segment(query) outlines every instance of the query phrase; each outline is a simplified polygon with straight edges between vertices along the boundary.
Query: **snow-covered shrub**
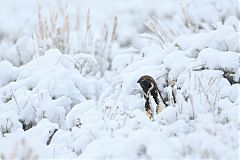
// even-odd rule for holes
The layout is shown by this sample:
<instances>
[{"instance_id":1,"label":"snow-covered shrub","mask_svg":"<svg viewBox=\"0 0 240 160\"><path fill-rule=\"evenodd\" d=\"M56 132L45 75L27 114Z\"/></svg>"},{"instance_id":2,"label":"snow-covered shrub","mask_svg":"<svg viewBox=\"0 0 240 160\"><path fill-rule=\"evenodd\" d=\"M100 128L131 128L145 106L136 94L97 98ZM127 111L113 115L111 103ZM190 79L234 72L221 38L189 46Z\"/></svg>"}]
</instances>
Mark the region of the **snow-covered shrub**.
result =
<instances>
[{"instance_id":1,"label":"snow-covered shrub","mask_svg":"<svg viewBox=\"0 0 240 160\"><path fill-rule=\"evenodd\" d=\"M30 130L24 131L20 129L16 131L19 134L13 135L13 134L6 137L6 140L0 141L1 150L0 151L0 155L3 155L4 158L9 159L14 159L18 157L29 159L27 158L37 158L41 155L44 155L45 158L50 157L51 153L53 152L46 148L44 150L40 149L39 148L46 146L48 140L50 136L51 136L55 129L58 129L58 125L50 122L46 119L43 119L43 120L39 122L37 126L34 127Z\"/></svg>"},{"instance_id":2,"label":"snow-covered shrub","mask_svg":"<svg viewBox=\"0 0 240 160\"><path fill-rule=\"evenodd\" d=\"M91 100L87 101L78 105L74 106L72 110L67 114L66 119L66 125L68 128L72 128L74 126L80 127L83 120L82 121L83 117L83 116L85 112L94 108L96 108L96 105L94 101L89 101Z\"/></svg>"},{"instance_id":3,"label":"snow-covered shrub","mask_svg":"<svg viewBox=\"0 0 240 160\"><path fill-rule=\"evenodd\" d=\"M83 75L95 75L97 72L97 62L95 57L89 54L80 53L78 54L73 57L74 61L75 68Z\"/></svg>"},{"instance_id":4,"label":"snow-covered shrub","mask_svg":"<svg viewBox=\"0 0 240 160\"><path fill-rule=\"evenodd\" d=\"M33 38L28 36L22 36L17 40L15 44L11 44L4 41L0 42L0 59L2 60L6 60L12 63L13 65L18 66L25 64L31 60L36 53L35 52L35 46Z\"/></svg>"},{"instance_id":5,"label":"snow-covered shrub","mask_svg":"<svg viewBox=\"0 0 240 160\"><path fill-rule=\"evenodd\" d=\"M199 33L187 36L181 36L177 38L174 42L175 46L181 50L186 51L185 54L190 57L197 57L199 52L203 49L206 48L213 48L222 51L230 51L239 52L239 45L238 43L239 35L234 29L232 26L225 25L221 26L215 30L209 32L203 33Z\"/></svg>"},{"instance_id":6,"label":"snow-covered shrub","mask_svg":"<svg viewBox=\"0 0 240 160\"><path fill-rule=\"evenodd\" d=\"M199 53L198 60L202 62L206 68L220 70L224 72L224 77L228 79L228 80L231 84L238 83L240 82L240 76L239 72L240 64L240 55L239 53L230 51L224 52L213 49L205 49Z\"/></svg>"},{"instance_id":7,"label":"snow-covered shrub","mask_svg":"<svg viewBox=\"0 0 240 160\"><path fill-rule=\"evenodd\" d=\"M14 111L18 113L17 119L22 123L24 131L34 126L43 119L45 118L54 123L58 123L61 127L65 128L65 118L67 114L76 104L84 102L88 99L96 100L99 96L99 91L101 88L96 80L92 78L85 78L76 70L71 55L63 55L57 50L49 50L46 54L33 60L27 64L22 66L17 70L9 63L4 61L0 64L11 72L7 73L3 72L2 83L4 87L0 88L0 93L2 101L8 104Z\"/></svg>"},{"instance_id":8,"label":"snow-covered shrub","mask_svg":"<svg viewBox=\"0 0 240 160\"><path fill-rule=\"evenodd\" d=\"M0 87L2 87L7 84L11 82L16 80L18 73L18 72L17 68L12 65L12 64L7 61L1 61L0 64L0 69L1 67L0 74Z\"/></svg>"},{"instance_id":9,"label":"snow-covered shrub","mask_svg":"<svg viewBox=\"0 0 240 160\"><path fill-rule=\"evenodd\" d=\"M22 127L21 123L18 120L18 116L16 112L12 110L10 110L5 112L4 112L0 114L0 127L1 137L8 133L12 133L16 131L17 129ZM2 105L1 107L3 107Z\"/></svg>"}]
</instances>

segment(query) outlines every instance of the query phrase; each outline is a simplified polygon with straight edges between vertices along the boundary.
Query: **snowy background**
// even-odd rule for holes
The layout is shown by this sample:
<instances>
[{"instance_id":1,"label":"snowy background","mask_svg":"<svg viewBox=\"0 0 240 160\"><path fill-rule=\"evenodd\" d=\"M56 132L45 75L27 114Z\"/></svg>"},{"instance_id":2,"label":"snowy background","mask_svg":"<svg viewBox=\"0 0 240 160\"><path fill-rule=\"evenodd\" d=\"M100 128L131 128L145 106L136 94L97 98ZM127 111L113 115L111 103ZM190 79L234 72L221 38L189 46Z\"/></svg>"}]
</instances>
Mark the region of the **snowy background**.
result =
<instances>
[{"instance_id":1,"label":"snowy background","mask_svg":"<svg viewBox=\"0 0 240 160\"><path fill-rule=\"evenodd\" d=\"M89 159L201 159L239 159L239 137L240 121L239 117L240 93L240 32L240 23L239 2L234 0L186 0L182 1L172 0L123 0L119 1L107 0L14 0L0 0L0 159L19 159L56 158L69 159L76 158ZM137 82L142 75L151 75L156 81L159 89L168 105L159 115L155 115L153 123L144 112L144 99L142 90Z\"/></svg>"}]
</instances>

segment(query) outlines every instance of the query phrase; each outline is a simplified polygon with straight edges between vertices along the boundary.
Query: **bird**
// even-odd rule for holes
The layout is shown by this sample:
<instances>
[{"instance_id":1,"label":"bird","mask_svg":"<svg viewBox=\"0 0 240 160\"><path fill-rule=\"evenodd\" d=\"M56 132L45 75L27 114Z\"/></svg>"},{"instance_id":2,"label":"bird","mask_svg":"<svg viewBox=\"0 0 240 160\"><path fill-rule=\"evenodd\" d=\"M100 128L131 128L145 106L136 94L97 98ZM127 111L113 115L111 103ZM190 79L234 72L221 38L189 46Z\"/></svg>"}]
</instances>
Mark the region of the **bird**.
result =
<instances>
[{"instance_id":1,"label":"bird","mask_svg":"<svg viewBox=\"0 0 240 160\"><path fill-rule=\"evenodd\" d=\"M156 107L156 113L159 114L163 109L167 107L167 105L163 100L161 93L158 88L156 82L152 77L148 75L144 75L138 79L137 84L138 82L143 90L144 94L145 101L146 99L145 106L145 112L148 117L153 121L153 110L152 112L153 107L151 107L151 98L153 98L157 106Z\"/></svg>"}]
</instances>

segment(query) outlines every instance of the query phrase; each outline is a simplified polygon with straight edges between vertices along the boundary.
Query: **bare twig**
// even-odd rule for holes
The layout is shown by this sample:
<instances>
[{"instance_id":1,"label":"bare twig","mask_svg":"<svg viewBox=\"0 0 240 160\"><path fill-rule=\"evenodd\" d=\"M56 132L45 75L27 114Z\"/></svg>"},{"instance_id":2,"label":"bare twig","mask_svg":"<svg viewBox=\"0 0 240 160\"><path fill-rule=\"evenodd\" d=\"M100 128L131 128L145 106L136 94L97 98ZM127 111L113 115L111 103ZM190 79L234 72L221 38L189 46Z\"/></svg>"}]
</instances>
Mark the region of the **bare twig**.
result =
<instances>
[{"instance_id":1,"label":"bare twig","mask_svg":"<svg viewBox=\"0 0 240 160\"><path fill-rule=\"evenodd\" d=\"M11 86L10 89L11 87L12 96L17 106L18 112L19 114L20 112L20 108L16 98L13 90Z\"/></svg>"},{"instance_id":2,"label":"bare twig","mask_svg":"<svg viewBox=\"0 0 240 160\"><path fill-rule=\"evenodd\" d=\"M47 146L48 145L50 144L52 139L54 135L58 130L59 129L55 129L49 138L47 142Z\"/></svg>"}]
</instances>

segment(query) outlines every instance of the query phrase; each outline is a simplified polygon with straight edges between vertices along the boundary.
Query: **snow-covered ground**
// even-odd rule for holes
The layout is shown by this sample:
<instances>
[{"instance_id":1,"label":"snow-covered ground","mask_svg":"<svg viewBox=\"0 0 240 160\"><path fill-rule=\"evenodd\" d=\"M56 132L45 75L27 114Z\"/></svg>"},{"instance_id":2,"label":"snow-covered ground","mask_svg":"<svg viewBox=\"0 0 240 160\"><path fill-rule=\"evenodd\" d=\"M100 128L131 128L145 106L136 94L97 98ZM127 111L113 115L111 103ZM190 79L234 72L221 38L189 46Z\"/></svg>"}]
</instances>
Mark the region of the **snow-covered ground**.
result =
<instances>
[{"instance_id":1,"label":"snow-covered ground","mask_svg":"<svg viewBox=\"0 0 240 160\"><path fill-rule=\"evenodd\" d=\"M186 0L182 1L172 0L123 0L119 1L107 0L52 0L41 0L37 1L29 0L14 1L0 0L0 159L15 159L52 158L71 159L75 158L90 159L240 159L239 139L240 121L239 115L240 107L240 23L239 2L235 0ZM145 101L143 92L137 81L142 75L150 75L155 79L165 101L169 105L158 115L154 115L154 121L150 120L144 112Z\"/></svg>"}]
</instances>

